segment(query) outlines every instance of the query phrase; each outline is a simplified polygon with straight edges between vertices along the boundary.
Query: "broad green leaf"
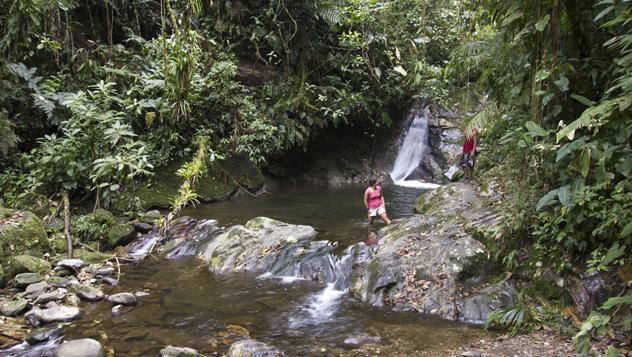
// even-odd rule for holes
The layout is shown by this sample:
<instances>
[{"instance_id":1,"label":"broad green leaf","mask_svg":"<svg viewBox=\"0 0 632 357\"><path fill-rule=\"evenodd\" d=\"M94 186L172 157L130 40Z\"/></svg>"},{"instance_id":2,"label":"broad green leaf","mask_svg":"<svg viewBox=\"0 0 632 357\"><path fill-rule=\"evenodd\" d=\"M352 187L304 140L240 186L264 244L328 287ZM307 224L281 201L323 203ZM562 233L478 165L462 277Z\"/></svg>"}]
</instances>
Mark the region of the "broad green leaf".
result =
<instances>
[{"instance_id":1,"label":"broad green leaf","mask_svg":"<svg viewBox=\"0 0 632 357\"><path fill-rule=\"evenodd\" d=\"M615 6L611 5L612 6L609 6L604 9L597 15L596 16L594 20L596 22L598 21L607 15L615 9Z\"/></svg>"},{"instance_id":2,"label":"broad green leaf","mask_svg":"<svg viewBox=\"0 0 632 357\"><path fill-rule=\"evenodd\" d=\"M535 25L536 30L540 32L541 32L545 29L548 24L550 19L550 15L547 14L547 15L541 18Z\"/></svg>"},{"instance_id":3,"label":"broad green leaf","mask_svg":"<svg viewBox=\"0 0 632 357\"><path fill-rule=\"evenodd\" d=\"M579 162L580 164L580 172L583 177L586 178L589 172L591 155L591 151L589 147L587 145L582 152L580 156Z\"/></svg>"},{"instance_id":4,"label":"broad green leaf","mask_svg":"<svg viewBox=\"0 0 632 357\"><path fill-rule=\"evenodd\" d=\"M629 222L623 229L621 233L621 238L626 238L632 234L632 222Z\"/></svg>"},{"instance_id":5,"label":"broad green leaf","mask_svg":"<svg viewBox=\"0 0 632 357\"><path fill-rule=\"evenodd\" d=\"M535 136L539 137L543 137L548 135L548 131L547 131L533 121L528 121L525 123L525 127L529 130L529 133Z\"/></svg>"},{"instance_id":6,"label":"broad green leaf","mask_svg":"<svg viewBox=\"0 0 632 357\"><path fill-rule=\"evenodd\" d=\"M606 353L606 357L622 357L622 355L612 346L608 346Z\"/></svg>"},{"instance_id":7,"label":"broad green leaf","mask_svg":"<svg viewBox=\"0 0 632 357\"><path fill-rule=\"evenodd\" d=\"M501 25L501 27L505 27L509 25L514 21L519 18L520 18L525 14L521 11L517 11L515 12L514 12L506 18L504 20Z\"/></svg>"},{"instance_id":8,"label":"broad green leaf","mask_svg":"<svg viewBox=\"0 0 632 357\"><path fill-rule=\"evenodd\" d=\"M394 71L402 75L403 76L407 76L407 72L406 71L403 67L398 65L393 68Z\"/></svg>"},{"instance_id":9,"label":"broad green leaf","mask_svg":"<svg viewBox=\"0 0 632 357\"><path fill-rule=\"evenodd\" d=\"M581 103L587 106L594 106L596 103L593 101L585 97L575 93L571 94L571 97Z\"/></svg>"},{"instance_id":10,"label":"broad green leaf","mask_svg":"<svg viewBox=\"0 0 632 357\"><path fill-rule=\"evenodd\" d=\"M603 309L607 310L617 305L621 304L625 304L632 305L632 295L623 295L625 296L613 297L608 299L601 307Z\"/></svg>"},{"instance_id":11,"label":"broad green leaf","mask_svg":"<svg viewBox=\"0 0 632 357\"><path fill-rule=\"evenodd\" d=\"M615 242L608 250L603 260L603 265L607 265L613 262L617 259L621 257L625 254L626 247L625 245L621 246L618 242Z\"/></svg>"},{"instance_id":12,"label":"broad green leaf","mask_svg":"<svg viewBox=\"0 0 632 357\"><path fill-rule=\"evenodd\" d=\"M573 200L572 198L571 185L567 185L560 188L557 193L560 203L564 206L569 206L571 205Z\"/></svg>"},{"instance_id":13,"label":"broad green leaf","mask_svg":"<svg viewBox=\"0 0 632 357\"><path fill-rule=\"evenodd\" d=\"M544 207L554 203L556 198L558 194L558 189L555 189L550 191L539 200L536 207L536 210L539 210Z\"/></svg>"},{"instance_id":14,"label":"broad green leaf","mask_svg":"<svg viewBox=\"0 0 632 357\"><path fill-rule=\"evenodd\" d=\"M568 84L569 86L569 82L568 78L563 75L561 75L559 80L554 81L554 82L559 89L560 91L564 92L568 90L569 89Z\"/></svg>"},{"instance_id":15,"label":"broad green leaf","mask_svg":"<svg viewBox=\"0 0 632 357\"><path fill-rule=\"evenodd\" d=\"M550 76L551 73L547 70L545 69L543 69L536 72L535 76L535 80L538 82L542 81L546 79Z\"/></svg>"}]
</instances>

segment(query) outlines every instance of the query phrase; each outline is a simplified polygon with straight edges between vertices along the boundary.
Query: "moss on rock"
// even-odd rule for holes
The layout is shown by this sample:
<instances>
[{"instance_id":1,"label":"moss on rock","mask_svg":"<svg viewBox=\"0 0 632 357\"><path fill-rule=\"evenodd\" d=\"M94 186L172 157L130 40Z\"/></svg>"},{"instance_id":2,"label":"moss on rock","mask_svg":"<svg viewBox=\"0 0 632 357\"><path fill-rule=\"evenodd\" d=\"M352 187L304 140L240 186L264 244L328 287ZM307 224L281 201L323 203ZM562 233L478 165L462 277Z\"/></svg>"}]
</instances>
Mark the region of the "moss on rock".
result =
<instances>
[{"instance_id":1,"label":"moss on rock","mask_svg":"<svg viewBox=\"0 0 632 357\"><path fill-rule=\"evenodd\" d=\"M47 261L40 258L27 255L19 255L11 258L10 262L11 272L12 274L29 273L46 273L52 269L51 264Z\"/></svg>"},{"instance_id":2,"label":"moss on rock","mask_svg":"<svg viewBox=\"0 0 632 357\"><path fill-rule=\"evenodd\" d=\"M9 258L21 255L41 256L47 253L53 253L53 248L50 243L40 220L36 215L28 211L21 211L4 208L0 208L0 263L5 269L5 273L9 272Z\"/></svg>"},{"instance_id":3,"label":"moss on rock","mask_svg":"<svg viewBox=\"0 0 632 357\"><path fill-rule=\"evenodd\" d=\"M233 158L225 161L208 170L198 181L195 190L199 196L199 200L203 202L209 202L223 200L227 198L241 186L248 189L257 189L263 185L264 178L260 170L246 159ZM167 165L156 168L153 176L146 181L129 186L121 198L113 205L112 209L122 212L131 209L137 196L141 207L134 207L145 209L156 207L164 208L170 206L173 199L178 193L182 180L176 173L185 161L181 159L173 161Z\"/></svg>"}]
</instances>

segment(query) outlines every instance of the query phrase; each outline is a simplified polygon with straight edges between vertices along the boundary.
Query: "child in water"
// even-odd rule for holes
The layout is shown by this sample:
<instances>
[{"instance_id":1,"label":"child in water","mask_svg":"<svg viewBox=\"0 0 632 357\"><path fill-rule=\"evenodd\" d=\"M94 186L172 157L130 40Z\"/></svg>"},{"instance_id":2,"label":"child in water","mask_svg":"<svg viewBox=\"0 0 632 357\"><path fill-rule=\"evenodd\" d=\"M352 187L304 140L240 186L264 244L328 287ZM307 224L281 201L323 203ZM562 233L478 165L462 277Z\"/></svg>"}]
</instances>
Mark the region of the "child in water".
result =
<instances>
[{"instance_id":1,"label":"child in water","mask_svg":"<svg viewBox=\"0 0 632 357\"><path fill-rule=\"evenodd\" d=\"M374 218L378 216L388 225L390 224L390 220L386 212L385 205L385 201L382 195L382 188L377 183L377 179L369 179L369 187L365 190L364 197L364 204L368 211L368 221L369 225L373 224Z\"/></svg>"}]
</instances>

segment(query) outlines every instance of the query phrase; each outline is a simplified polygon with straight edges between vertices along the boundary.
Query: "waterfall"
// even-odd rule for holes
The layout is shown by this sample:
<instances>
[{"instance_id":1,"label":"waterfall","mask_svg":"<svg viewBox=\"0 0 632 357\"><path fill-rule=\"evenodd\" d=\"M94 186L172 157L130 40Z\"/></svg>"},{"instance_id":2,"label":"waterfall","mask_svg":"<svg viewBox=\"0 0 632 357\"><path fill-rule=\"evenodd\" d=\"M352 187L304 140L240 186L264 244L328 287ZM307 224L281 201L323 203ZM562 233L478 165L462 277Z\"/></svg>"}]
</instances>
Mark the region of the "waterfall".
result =
<instances>
[{"instance_id":1,"label":"waterfall","mask_svg":"<svg viewBox=\"0 0 632 357\"><path fill-rule=\"evenodd\" d=\"M428 129L428 117L430 114L430 109L424 106L423 110L417 112L407 132L403 143L399 151L390 175L395 184L401 186L427 189L436 188L441 186L433 183L428 183L417 180L406 180L420 164L427 149Z\"/></svg>"}]
</instances>

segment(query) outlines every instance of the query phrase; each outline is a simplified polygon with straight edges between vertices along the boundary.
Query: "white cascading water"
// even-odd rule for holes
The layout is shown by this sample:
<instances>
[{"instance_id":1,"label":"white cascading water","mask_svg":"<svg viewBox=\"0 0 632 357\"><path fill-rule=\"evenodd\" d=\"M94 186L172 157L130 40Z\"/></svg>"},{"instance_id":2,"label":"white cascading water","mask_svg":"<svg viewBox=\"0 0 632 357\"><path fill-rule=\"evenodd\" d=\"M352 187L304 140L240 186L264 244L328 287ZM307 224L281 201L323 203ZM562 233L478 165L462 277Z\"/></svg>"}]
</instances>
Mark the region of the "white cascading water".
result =
<instances>
[{"instance_id":1,"label":"white cascading water","mask_svg":"<svg viewBox=\"0 0 632 357\"><path fill-rule=\"evenodd\" d=\"M407 132L403 143L399 151L390 175L395 184L399 186L410 187L424 189L431 189L439 187L440 185L432 183L423 182L419 180L406 180L420 164L427 149L428 123L428 117L431 111L426 106L424 109L416 113L414 119Z\"/></svg>"}]
</instances>

